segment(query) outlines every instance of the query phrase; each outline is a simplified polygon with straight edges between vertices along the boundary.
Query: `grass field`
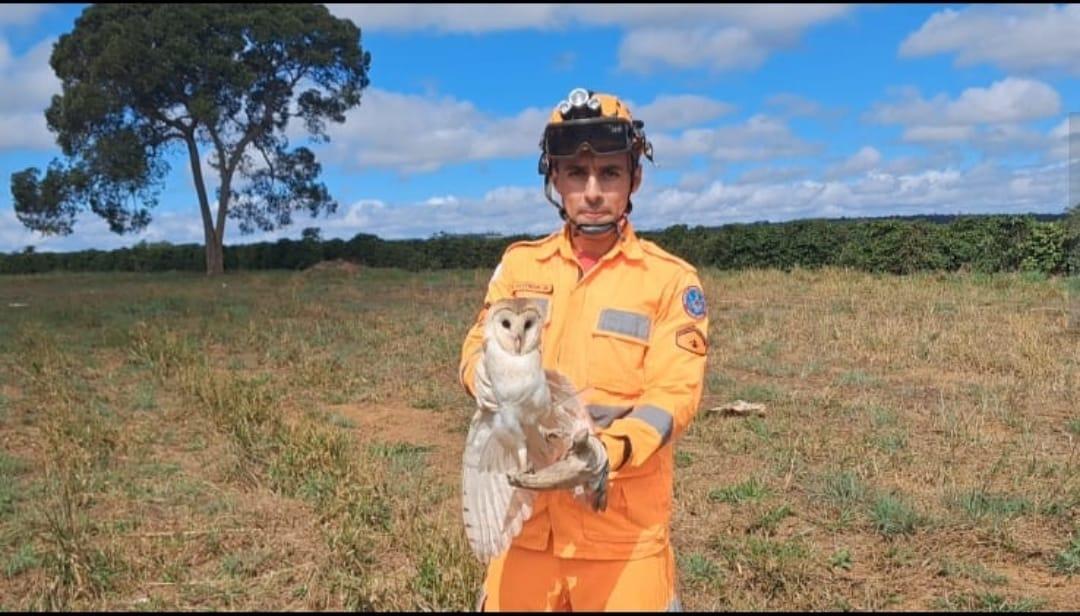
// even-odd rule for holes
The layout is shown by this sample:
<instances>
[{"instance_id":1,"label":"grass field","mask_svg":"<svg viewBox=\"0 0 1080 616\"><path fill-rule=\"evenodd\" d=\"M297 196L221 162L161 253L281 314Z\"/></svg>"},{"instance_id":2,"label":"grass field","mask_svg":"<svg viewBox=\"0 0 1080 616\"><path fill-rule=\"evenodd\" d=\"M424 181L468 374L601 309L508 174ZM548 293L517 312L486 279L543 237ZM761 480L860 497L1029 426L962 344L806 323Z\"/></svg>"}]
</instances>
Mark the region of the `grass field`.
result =
<instances>
[{"instance_id":1,"label":"grass field","mask_svg":"<svg viewBox=\"0 0 1080 616\"><path fill-rule=\"evenodd\" d=\"M483 573L466 546L459 511L460 456L471 403L455 380L460 343L482 300L488 271L418 273L368 269L357 271L235 273L214 281L198 275L72 274L0 278L0 609L147 610L471 609ZM683 605L690 610L1069 610L1080 601L1080 288L1074 281L1020 275L936 274L900 277L828 271L702 271L711 317L709 368L702 410L677 447L676 510L673 523ZM765 417L729 418L706 409L740 398L768 405Z\"/></svg>"}]
</instances>

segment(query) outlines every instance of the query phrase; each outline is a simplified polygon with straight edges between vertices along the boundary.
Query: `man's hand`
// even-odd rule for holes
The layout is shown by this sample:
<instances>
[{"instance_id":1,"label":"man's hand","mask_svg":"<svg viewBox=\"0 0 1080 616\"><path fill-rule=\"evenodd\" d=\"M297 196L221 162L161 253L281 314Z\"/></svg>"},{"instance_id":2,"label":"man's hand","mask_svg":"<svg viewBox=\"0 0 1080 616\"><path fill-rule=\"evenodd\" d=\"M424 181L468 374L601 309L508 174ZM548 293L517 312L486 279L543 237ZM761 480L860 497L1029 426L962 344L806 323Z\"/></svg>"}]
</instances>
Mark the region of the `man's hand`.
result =
<instances>
[{"instance_id":1,"label":"man's hand","mask_svg":"<svg viewBox=\"0 0 1080 616\"><path fill-rule=\"evenodd\" d=\"M474 377L473 389L475 393L475 398L479 407L489 411L494 411L498 405L491 382L486 372L483 350L482 349L476 362Z\"/></svg>"},{"instance_id":2,"label":"man's hand","mask_svg":"<svg viewBox=\"0 0 1080 616\"><path fill-rule=\"evenodd\" d=\"M607 498L607 484L609 469L609 462L606 449L601 439L583 430L575 437L571 448L563 458L551 465L536 472L511 474L507 477L511 485L522 488L538 490L567 489L583 486L592 495L591 502L594 511L602 511L606 508Z\"/></svg>"}]
</instances>

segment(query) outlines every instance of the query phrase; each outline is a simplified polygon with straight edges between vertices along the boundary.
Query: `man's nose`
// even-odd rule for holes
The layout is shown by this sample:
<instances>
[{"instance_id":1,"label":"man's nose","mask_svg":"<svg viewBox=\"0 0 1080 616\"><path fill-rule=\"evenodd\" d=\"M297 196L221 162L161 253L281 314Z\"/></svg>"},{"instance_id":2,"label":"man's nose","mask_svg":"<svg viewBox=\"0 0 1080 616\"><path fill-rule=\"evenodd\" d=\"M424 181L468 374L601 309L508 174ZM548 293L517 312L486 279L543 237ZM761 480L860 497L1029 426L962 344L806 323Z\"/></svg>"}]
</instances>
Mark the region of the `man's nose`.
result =
<instances>
[{"instance_id":1,"label":"man's nose","mask_svg":"<svg viewBox=\"0 0 1080 616\"><path fill-rule=\"evenodd\" d=\"M590 173L585 186L584 196L586 200L592 203L599 201L602 195L600 190L599 181L595 174Z\"/></svg>"}]
</instances>

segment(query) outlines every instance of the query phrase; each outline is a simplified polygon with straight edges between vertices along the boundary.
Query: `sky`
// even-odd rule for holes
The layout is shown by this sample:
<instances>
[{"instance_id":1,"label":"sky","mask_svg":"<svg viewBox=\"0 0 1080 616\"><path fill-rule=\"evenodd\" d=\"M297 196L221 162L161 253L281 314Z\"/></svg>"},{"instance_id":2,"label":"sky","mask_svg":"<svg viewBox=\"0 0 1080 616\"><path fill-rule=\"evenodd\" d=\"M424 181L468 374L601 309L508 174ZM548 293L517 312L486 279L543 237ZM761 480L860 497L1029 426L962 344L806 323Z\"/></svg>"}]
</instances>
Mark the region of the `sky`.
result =
<instances>
[{"instance_id":1,"label":"sky","mask_svg":"<svg viewBox=\"0 0 1080 616\"><path fill-rule=\"evenodd\" d=\"M226 245L299 237L305 227L319 227L324 240L370 233L386 239L425 238L438 233L544 234L559 227L558 213L544 198L537 166L538 145L548 114L575 86L614 94L627 102L655 147L655 165L647 163L631 219L638 229L813 218L930 214L1063 213L1069 202L1069 134L1080 135L1080 5L482 5L331 5L331 14L352 20L361 30L361 46L371 54L370 85L342 124L328 124L329 143L310 146L323 166L322 180L339 205L335 213L314 218L299 213L285 229L243 235L231 219L226 226ZM141 242L203 243L202 226L187 156L174 158L151 223L141 234L116 235L95 214L82 213L69 236L42 236L25 228L14 215L10 175L31 166L43 169L60 154L43 114L60 85L48 63L54 42L71 28L86 5L0 5L0 238L0 252L113 249ZM289 127L295 144L304 144L301 124Z\"/></svg>"}]
</instances>

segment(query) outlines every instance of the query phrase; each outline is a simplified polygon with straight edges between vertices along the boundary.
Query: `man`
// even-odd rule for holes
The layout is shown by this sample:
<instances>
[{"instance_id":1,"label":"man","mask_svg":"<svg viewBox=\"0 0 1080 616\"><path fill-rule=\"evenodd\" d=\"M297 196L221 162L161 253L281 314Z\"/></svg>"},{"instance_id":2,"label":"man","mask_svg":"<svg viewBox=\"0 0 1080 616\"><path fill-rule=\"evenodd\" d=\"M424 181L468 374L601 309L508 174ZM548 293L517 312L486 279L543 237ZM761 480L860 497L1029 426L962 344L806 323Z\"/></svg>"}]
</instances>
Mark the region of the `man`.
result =
<instances>
[{"instance_id":1,"label":"man","mask_svg":"<svg viewBox=\"0 0 1080 616\"><path fill-rule=\"evenodd\" d=\"M505 297L538 297L546 310L542 342L544 368L562 372L579 390L588 387L587 408L601 430L561 463L574 472L570 484L606 488L606 508L598 512L579 504L566 488L539 492L533 514L509 549L488 566L480 607L486 611L511 610L677 610L674 560L669 538L673 485L673 442L689 425L700 401L706 359L708 323L701 283L693 266L636 236L628 217L632 208L630 197L642 181L641 154L651 159L651 146L625 104L613 96L576 89L552 113L541 143L540 173L544 175L545 194L566 222L562 229L541 240L518 242L507 248L489 284L484 308L464 341L459 375L468 392L483 403L491 403L490 384L475 370L482 351L482 320L489 304ZM561 195L561 205L551 198L552 187Z\"/></svg>"}]
</instances>

